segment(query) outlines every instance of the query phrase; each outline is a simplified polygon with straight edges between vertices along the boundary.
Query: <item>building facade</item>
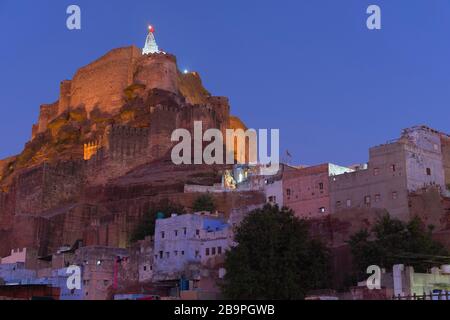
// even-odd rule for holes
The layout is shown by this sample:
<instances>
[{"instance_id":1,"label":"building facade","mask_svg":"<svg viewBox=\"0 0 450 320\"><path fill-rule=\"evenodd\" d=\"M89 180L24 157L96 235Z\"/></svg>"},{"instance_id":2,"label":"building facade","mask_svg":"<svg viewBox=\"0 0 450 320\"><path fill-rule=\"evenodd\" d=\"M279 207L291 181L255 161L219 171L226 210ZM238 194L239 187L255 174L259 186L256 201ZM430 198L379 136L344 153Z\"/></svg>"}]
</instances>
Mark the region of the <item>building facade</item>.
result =
<instances>
[{"instance_id":1,"label":"building facade","mask_svg":"<svg viewBox=\"0 0 450 320\"><path fill-rule=\"evenodd\" d=\"M307 219L312 218L320 218L331 213L330 192L329 182L331 177L347 172L352 172L353 170L349 168L336 165L329 163L314 166L301 168L286 167L283 173L283 204L291 209L295 212L296 216Z\"/></svg>"},{"instance_id":2,"label":"building facade","mask_svg":"<svg viewBox=\"0 0 450 320\"><path fill-rule=\"evenodd\" d=\"M208 213L194 213L196 214L174 215L166 219L160 219L156 220L154 247L154 279L159 280L167 279L170 280L178 279L184 276L189 277L188 270L189 265L205 265L219 256L223 256L226 250L230 247L232 240L231 229L226 221L217 215L212 215Z\"/></svg>"},{"instance_id":3,"label":"building facade","mask_svg":"<svg viewBox=\"0 0 450 320\"><path fill-rule=\"evenodd\" d=\"M444 193L446 189L444 167L444 157L442 153L441 138L441 133L424 126L420 126L403 130L401 137L397 140L370 149L368 168L330 177L331 213L348 209L357 208L384 208L393 216L405 220L409 220L409 202L408 197L411 192L431 186L438 186Z\"/></svg>"}]
</instances>

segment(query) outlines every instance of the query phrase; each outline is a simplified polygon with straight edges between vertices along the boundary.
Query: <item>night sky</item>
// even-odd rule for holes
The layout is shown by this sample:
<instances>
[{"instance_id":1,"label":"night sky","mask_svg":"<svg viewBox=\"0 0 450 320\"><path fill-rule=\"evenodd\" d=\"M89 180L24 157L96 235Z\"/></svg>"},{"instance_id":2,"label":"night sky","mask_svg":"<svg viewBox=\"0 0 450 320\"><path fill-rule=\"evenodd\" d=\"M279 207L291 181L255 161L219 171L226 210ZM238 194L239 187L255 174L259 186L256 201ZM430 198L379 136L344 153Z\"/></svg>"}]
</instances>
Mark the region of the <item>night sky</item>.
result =
<instances>
[{"instance_id":1,"label":"night sky","mask_svg":"<svg viewBox=\"0 0 450 320\"><path fill-rule=\"evenodd\" d=\"M213 94L229 97L233 113L253 128L280 128L281 151L290 150L293 164L310 164L332 162L343 165L368 161L368 148L398 137L403 127L422 124L450 133L450 2L446 0L295 0L291 1L209 0L176 1L72 0L0 0L0 158L19 153L31 135L31 125L37 121L40 104L51 103L58 99L60 80L71 78L77 69L98 58L113 48L131 45L144 46L147 23L155 25L157 42L162 49L177 56L179 68L199 72L207 89ZM66 7L71 4L80 5L82 12L82 31L69 31L66 27ZM368 4L379 4L382 10L382 31L369 31L366 26Z\"/></svg>"}]
</instances>

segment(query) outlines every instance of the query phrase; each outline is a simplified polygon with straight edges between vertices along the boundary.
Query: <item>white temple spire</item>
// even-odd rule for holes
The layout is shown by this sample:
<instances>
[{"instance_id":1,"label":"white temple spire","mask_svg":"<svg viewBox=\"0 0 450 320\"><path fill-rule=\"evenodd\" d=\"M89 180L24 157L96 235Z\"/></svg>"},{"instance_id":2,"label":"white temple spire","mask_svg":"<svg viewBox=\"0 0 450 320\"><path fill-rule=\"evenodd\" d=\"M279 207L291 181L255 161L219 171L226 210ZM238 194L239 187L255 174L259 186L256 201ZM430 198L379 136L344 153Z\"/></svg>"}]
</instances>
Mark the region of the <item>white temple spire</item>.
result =
<instances>
[{"instance_id":1,"label":"white temple spire","mask_svg":"<svg viewBox=\"0 0 450 320\"><path fill-rule=\"evenodd\" d=\"M149 54L158 53L160 52L154 36L154 27L150 25L149 24L148 30L148 34L146 40L145 45L143 49L142 54Z\"/></svg>"}]
</instances>

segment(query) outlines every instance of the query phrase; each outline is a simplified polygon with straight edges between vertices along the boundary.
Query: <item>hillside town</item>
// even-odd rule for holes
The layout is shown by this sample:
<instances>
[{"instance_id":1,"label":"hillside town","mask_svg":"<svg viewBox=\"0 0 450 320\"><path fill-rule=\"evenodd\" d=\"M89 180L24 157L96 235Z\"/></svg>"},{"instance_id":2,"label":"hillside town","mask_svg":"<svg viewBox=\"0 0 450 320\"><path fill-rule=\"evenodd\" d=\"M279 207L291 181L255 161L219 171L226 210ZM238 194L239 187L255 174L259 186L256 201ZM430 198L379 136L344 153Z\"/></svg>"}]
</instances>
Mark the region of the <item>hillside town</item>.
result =
<instances>
[{"instance_id":1,"label":"hillside town","mask_svg":"<svg viewBox=\"0 0 450 320\"><path fill-rule=\"evenodd\" d=\"M316 300L412 299L419 296L431 299L450 299L450 264L438 264L424 271L398 261L391 269L381 268L379 289L369 288L365 278L347 280L355 265L349 241L356 232L373 227L382 214L406 223L416 217L426 226L432 226L432 239L450 250L450 135L424 125L402 129L397 139L369 148L367 161L354 158L356 164L325 163L310 165L281 164L276 174L267 174L264 164L240 163L229 165L175 165L170 161L171 133L180 127L192 132L194 121L201 120L205 128L248 130L247 126L236 116L231 115L228 98L212 96L203 86L198 72L179 72L174 56L159 49L150 26L144 48L131 47L115 49L94 62L78 70L73 79L61 81L59 101L41 106L38 123L32 127L32 137L21 154L0 161L0 299L111 300L215 300L224 298L221 285L228 272L226 265L227 254L237 246L236 232L248 215L267 206L291 209L295 216L307 224L312 237L327 246L331 257L331 279L329 287L308 291L305 299ZM149 212L154 212L154 220L145 222ZM212 204L199 207L202 199Z\"/></svg>"}]
</instances>

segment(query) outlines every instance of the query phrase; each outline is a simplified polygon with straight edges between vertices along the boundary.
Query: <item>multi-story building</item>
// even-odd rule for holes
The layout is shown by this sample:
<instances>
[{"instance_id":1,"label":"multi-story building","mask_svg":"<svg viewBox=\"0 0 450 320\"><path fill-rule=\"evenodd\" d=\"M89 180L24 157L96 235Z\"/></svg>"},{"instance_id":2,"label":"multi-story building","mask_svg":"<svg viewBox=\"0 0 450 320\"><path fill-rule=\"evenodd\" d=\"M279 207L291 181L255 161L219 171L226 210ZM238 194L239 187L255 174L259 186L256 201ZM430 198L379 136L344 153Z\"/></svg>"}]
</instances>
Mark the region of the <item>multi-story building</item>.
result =
<instances>
[{"instance_id":1,"label":"multi-story building","mask_svg":"<svg viewBox=\"0 0 450 320\"><path fill-rule=\"evenodd\" d=\"M330 177L331 212L338 212L342 210L356 208L384 208L392 215L403 220L409 220L409 193L430 186L437 186L445 194L446 188L444 166L444 159L450 155L444 155L441 141L446 135L424 126L419 126L403 130L401 137L389 143L371 148L369 154L368 168Z\"/></svg>"},{"instance_id":2,"label":"multi-story building","mask_svg":"<svg viewBox=\"0 0 450 320\"><path fill-rule=\"evenodd\" d=\"M205 266L218 257L223 256L226 250L231 246L232 240L231 229L226 221L217 215L213 215L208 213L194 213L196 214L174 215L166 219L160 219L156 220L154 247L154 279L159 280L165 279L170 280L180 279L182 276L189 277L188 270L189 265Z\"/></svg>"},{"instance_id":3,"label":"multi-story building","mask_svg":"<svg viewBox=\"0 0 450 320\"><path fill-rule=\"evenodd\" d=\"M347 172L352 172L352 169L329 163L309 167L297 168L289 167L285 166L282 182L283 186L283 204L293 210L298 217L305 218L319 218L324 216L330 214L331 210L330 193L329 181L331 177Z\"/></svg>"}]
</instances>

